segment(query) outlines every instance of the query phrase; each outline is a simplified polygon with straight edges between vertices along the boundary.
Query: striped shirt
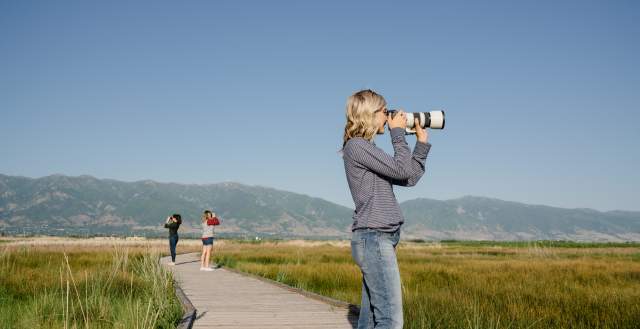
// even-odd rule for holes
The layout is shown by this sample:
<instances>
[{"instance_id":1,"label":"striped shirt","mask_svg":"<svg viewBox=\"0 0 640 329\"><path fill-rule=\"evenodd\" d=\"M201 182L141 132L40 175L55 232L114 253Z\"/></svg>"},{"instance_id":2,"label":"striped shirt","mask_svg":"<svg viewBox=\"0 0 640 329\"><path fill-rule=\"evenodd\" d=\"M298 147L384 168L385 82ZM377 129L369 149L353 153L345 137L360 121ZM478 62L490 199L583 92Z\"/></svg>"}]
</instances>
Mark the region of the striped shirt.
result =
<instances>
[{"instance_id":1,"label":"striped shirt","mask_svg":"<svg viewBox=\"0 0 640 329\"><path fill-rule=\"evenodd\" d=\"M392 144L394 149L394 156L390 156L372 142L360 137L349 139L343 149L343 157L346 175L349 186L355 205L355 211L353 217L352 231L361 228L368 228L386 232L394 232L403 224L404 219L393 191L393 185L408 186L414 186L424 174L426 157L431 147L430 143L417 142L412 155L406 141L404 129L400 128L394 128L390 130Z\"/></svg>"}]
</instances>

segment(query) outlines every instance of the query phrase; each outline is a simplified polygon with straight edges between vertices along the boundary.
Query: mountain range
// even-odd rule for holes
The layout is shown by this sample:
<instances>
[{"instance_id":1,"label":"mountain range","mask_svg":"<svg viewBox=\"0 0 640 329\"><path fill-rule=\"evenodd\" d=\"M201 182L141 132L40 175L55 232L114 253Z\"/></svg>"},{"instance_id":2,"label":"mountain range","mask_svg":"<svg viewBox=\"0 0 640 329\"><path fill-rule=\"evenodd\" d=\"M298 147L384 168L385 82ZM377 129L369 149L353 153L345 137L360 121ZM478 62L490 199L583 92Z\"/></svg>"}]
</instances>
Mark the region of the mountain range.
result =
<instances>
[{"instance_id":1,"label":"mountain range","mask_svg":"<svg viewBox=\"0 0 640 329\"><path fill-rule=\"evenodd\" d=\"M34 178L0 175L0 232L11 235L20 233L64 235L92 234L166 234L162 224L169 214L180 213L185 221L180 231L197 236L200 228L200 214L205 209L212 209L223 221L217 233L232 236L258 236L314 238L348 238L354 210L319 198L270 188L229 182L205 185L192 185L149 181L127 182L83 176L76 177L56 175ZM414 199L400 203L405 219L402 236L407 239L440 240L448 239L481 240L563 240L588 241L640 241L640 211L611 211L603 212L591 209L569 209L520 203L484 197L466 196L452 200Z\"/></svg>"}]
</instances>

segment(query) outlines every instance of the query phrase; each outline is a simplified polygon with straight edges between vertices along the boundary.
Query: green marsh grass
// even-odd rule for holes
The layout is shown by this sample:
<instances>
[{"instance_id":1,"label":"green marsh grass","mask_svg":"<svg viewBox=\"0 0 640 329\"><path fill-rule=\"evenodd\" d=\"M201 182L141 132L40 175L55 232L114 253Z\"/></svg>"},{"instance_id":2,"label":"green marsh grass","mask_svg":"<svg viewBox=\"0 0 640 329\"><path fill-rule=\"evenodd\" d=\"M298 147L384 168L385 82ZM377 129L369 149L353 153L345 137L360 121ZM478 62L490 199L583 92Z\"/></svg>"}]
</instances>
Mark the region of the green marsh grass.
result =
<instances>
[{"instance_id":1,"label":"green marsh grass","mask_svg":"<svg viewBox=\"0 0 640 329\"><path fill-rule=\"evenodd\" d=\"M405 328L637 328L640 321L640 245L560 243L493 243L485 241L480 243L468 242L434 243L401 243L398 249L399 266L401 271L405 320ZM215 248L213 257L220 264L354 304L359 304L361 279L359 270L352 261L348 244L341 243L266 242L257 244L223 243Z\"/></svg>"},{"instance_id":2,"label":"green marsh grass","mask_svg":"<svg viewBox=\"0 0 640 329\"><path fill-rule=\"evenodd\" d=\"M131 249L114 246L85 248L47 248L42 246L37 248L20 247L0 249L0 328L174 328L182 314L182 308L174 293L173 280L171 274L158 264L159 254L154 250L141 248Z\"/></svg>"}]
</instances>

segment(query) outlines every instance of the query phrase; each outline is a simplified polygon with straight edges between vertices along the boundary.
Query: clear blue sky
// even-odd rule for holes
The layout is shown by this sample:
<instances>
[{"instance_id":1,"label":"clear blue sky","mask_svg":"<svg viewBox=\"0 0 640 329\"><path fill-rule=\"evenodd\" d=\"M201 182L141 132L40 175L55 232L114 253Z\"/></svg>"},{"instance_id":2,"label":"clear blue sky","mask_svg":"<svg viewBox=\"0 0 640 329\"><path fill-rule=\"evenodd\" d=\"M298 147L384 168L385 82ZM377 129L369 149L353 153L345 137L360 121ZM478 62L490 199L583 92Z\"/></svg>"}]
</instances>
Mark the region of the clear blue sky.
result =
<instances>
[{"instance_id":1,"label":"clear blue sky","mask_svg":"<svg viewBox=\"0 0 640 329\"><path fill-rule=\"evenodd\" d=\"M473 195L565 207L640 210L640 5L639 1L439 1L435 2L365 1L135 1L0 1L0 174L40 177L52 174L85 175L129 181L151 179L159 181L202 184L229 181L268 186L316 196L352 207L338 150L341 145L346 97L361 88L372 88L384 95L391 106L413 111L441 108L447 110L447 129L432 132L427 173L417 187L397 190L400 201L420 197L444 199ZM388 134L376 138L377 144L390 151Z\"/></svg>"}]
</instances>

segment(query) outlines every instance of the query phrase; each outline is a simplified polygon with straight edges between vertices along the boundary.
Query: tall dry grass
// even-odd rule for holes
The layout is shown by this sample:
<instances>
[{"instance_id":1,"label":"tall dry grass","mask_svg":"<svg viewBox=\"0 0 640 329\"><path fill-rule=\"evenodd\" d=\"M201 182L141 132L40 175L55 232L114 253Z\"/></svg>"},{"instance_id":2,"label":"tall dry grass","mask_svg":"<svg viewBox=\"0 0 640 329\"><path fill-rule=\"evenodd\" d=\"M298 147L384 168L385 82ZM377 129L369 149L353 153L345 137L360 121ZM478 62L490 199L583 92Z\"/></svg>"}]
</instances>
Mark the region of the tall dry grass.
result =
<instances>
[{"instance_id":1,"label":"tall dry grass","mask_svg":"<svg viewBox=\"0 0 640 329\"><path fill-rule=\"evenodd\" d=\"M515 244L486 242L482 244L446 243L427 244L423 243L402 243L397 251L403 286L405 328L637 328L640 321L640 248L636 246L579 245L547 246L543 244ZM337 244L271 243L253 244L227 243L214 249L214 258L221 264L354 304L359 304L361 283L359 269L353 264L348 244Z\"/></svg>"},{"instance_id":2,"label":"tall dry grass","mask_svg":"<svg viewBox=\"0 0 640 329\"><path fill-rule=\"evenodd\" d=\"M85 248L79 247L36 245L27 246L7 244L0 252L0 328L174 328L182 313L182 308L174 293L172 275L158 264L159 250L146 246L125 247L116 245L92 245Z\"/></svg>"}]
</instances>

